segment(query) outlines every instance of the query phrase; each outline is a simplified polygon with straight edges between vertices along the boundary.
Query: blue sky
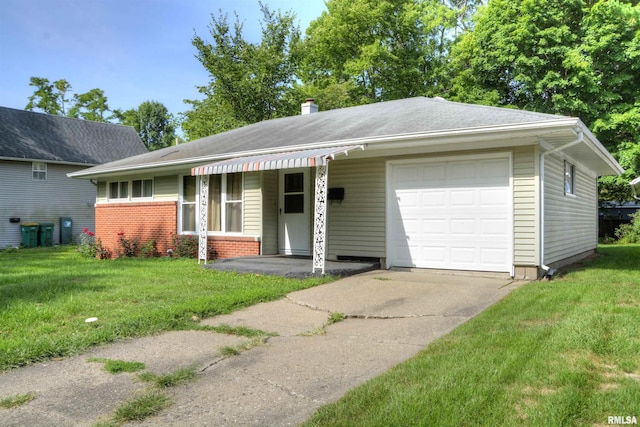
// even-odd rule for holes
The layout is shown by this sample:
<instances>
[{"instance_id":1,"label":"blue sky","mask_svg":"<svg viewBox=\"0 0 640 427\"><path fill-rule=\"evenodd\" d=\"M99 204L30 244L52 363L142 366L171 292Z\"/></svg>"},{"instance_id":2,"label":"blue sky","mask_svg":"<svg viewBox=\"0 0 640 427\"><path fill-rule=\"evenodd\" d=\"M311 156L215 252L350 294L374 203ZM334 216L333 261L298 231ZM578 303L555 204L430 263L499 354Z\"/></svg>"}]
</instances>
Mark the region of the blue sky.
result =
<instances>
[{"instance_id":1,"label":"blue sky","mask_svg":"<svg viewBox=\"0 0 640 427\"><path fill-rule=\"evenodd\" d=\"M200 98L195 86L204 85L209 81L207 72L194 56L196 52L191 43L194 32L210 41L208 29L212 12L217 16L219 10L229 14L229 20L234 21L234 10L244 22L244 37L257 42L260 36L259 20L261 16L257 0L239 0L233 1L207 0L2 0L0 8L0 106L23 109L34 90L28 83L31 76L44 77L52 81L64 78L71 84L74 93L83 93L95 88L101 88L108 98L109 108L133 109L146 100L161 101L174 115L189 108L182 100ZM264 0L271 10L294 11L303 34L309 23L326 10L324 0Z\"/></svg>"}]
</instances>

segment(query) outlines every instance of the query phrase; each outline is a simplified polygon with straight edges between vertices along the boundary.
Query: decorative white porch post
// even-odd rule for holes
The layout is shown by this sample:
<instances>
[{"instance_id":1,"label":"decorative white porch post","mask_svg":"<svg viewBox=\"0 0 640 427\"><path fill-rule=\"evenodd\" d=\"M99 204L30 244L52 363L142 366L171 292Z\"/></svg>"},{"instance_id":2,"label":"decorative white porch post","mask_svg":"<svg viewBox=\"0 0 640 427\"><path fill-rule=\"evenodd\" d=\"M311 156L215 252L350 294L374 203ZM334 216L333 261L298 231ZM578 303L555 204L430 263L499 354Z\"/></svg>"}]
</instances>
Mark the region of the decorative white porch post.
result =
<instances>
[{"instance_id":1,"label":"decorative white porch post","mask_svg":"<svg viewBox=\"0 0 640 427\"><path fill-rule=\"evenodd\" d=\"M200 189L199 212L199 219L198 262L203 261L205 265L207 261L207 230L208 226L207 222L208 216L208 204L209 182L209 175L200 175Z\"/></svg>"},{"instance_id":2,"label":"decorative white porch post","mask_svg":"<svg viewBox=\"0 0 640 427\"><path fill-rule=\"evenodd\" d=\"M326 237L326 216L327 194L328 164L328 158L326 165L317 166L316 170L315 185L314 220L313 249L313 266L312 273L315 273L318 268L323 275L325 272L325 259Z\"/></svg>"}]
</instances>

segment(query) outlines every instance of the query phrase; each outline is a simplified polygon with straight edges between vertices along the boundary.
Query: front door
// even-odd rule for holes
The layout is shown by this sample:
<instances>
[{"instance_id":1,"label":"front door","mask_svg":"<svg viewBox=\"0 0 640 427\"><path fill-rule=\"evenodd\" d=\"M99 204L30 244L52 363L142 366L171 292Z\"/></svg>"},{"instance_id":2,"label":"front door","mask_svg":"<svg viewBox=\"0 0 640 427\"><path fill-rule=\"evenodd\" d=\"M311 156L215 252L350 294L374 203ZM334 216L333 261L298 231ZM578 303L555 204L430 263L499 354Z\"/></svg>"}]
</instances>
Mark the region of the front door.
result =
<instances>
[{"instance_id":1,"label":"front door","mask_svg":"<svg viewBox=\"0 0 640 427\"><path fill-rule=\"evenodd\" d=\"M289 169L280 171L279 182L279 253L286 255L310 255L310 247L309 176L309 169Z\"/></svg>"}]
</instances>

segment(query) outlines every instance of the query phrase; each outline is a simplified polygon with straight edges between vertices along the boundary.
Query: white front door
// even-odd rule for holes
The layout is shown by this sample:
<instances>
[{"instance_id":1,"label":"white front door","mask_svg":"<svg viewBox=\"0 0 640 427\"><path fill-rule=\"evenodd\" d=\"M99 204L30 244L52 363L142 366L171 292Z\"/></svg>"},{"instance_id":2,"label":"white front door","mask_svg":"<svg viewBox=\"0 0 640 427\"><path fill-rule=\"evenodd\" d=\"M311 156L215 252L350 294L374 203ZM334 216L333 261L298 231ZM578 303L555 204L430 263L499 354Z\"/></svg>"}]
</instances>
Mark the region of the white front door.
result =
<instances>
[{"instance_id":1,"label":"white front door","mask_svg":"<svg viewBox=\"0 0 640 427\"><path fill-rule=\"evenodd\" d=\"M309 169L288 169L280 171L279 182L279 253L286 255L310 255L310 236Z\"/></svg>"}]
</instances>

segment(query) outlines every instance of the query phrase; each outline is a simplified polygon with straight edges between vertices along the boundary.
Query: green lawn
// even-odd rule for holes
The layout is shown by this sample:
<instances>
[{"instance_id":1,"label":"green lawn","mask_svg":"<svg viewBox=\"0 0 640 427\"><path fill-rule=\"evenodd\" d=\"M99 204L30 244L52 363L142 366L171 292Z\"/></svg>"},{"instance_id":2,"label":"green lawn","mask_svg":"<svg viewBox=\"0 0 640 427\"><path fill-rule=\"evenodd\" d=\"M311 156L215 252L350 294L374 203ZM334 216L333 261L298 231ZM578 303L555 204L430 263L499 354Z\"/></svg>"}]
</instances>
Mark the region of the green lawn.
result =
<instances>
[{"instance_id":1,"label":"green lawn","mask_svg":"<svg viewBox=\"0 0 640 427\"><path fill-rule=\"evenodd\" d=\"M233 311L259 302L277 299L292 291L310 287L329 280L325 279L296 280L262 276L217 272L202 268L195 260L183 258L131 259L102 260L82 258L73 247L61 247L0 251L0 371L36 361L79 353L92 346L124 338L148 335L168 330L198 329L197 319ZM85 323L85 318L98 317L98 322Z\"/></svg>"},{"instance_id":2,"label":"green lawn","mask_svg":"<svg viewBox=\"0 0 640 427\"><path fill-rule=\"evenodd\" d=\"M566 426L607 425L609 416L633 417L640 423L640 245L616 245L599 248L600 256L572 272L548 282L533 282L522 287L485 312L429 346L417 356L349 393L336 403L321 408L305 425L312 426Z\"/></svg>"}]
</instances>

